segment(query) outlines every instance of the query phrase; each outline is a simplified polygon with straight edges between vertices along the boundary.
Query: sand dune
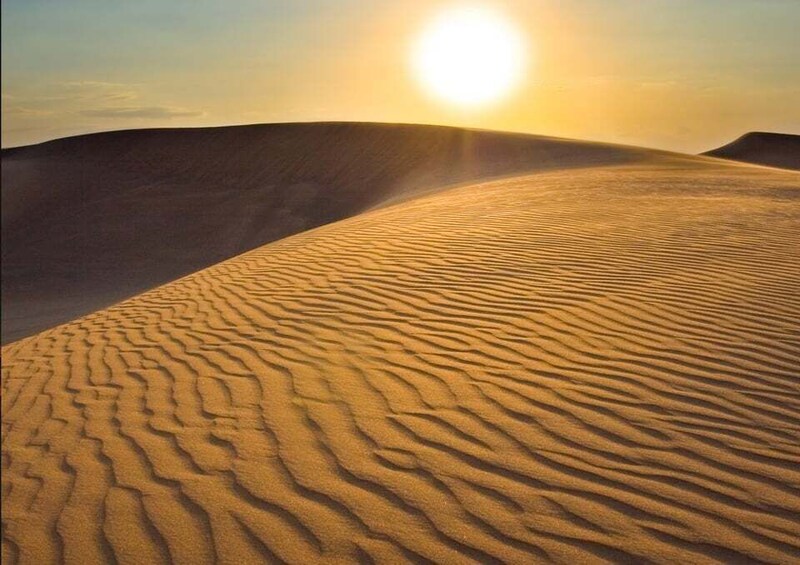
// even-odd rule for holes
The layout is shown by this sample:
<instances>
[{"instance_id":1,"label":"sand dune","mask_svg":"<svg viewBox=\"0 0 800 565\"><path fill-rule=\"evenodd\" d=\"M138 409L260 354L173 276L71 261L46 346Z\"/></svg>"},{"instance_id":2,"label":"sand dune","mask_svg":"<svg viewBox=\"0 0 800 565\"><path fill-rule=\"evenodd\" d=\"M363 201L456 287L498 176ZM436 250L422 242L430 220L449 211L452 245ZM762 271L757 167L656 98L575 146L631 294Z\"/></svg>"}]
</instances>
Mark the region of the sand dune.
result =
<instances>
[{"instance_id":1,"label":"sand dune","mask_svg":"<svg viewBox=\"0 0 800 565\"><path fill-rule=\"evenodd\" d=\"M727 145L705 153L705 155L767 166L796 170L800 170L800 135L759 132L751 132L744 135Z\"/></svg>"},{"instance_id":2,"label":"sand dune","mask_svg":"<svg viewBox=\"0 0 800 565\"><path fill-rule=\"evenodd\" d=\"M374 206L449 184L526 171L637 161L653 153L642 150L521 135L428 126L322 123L191 129L141 130L88 135L2 151L2 245L3 279L2 338L5 343L77 317L277 239L356 214Z\"/></svg>"},{"instance_id":3,"label":"sand dune","mask_svg":"<svg viewBox=\"0 0 800 565\"><path fill-rule=\"evenodd\" d=\"M642 163L544 173L455 188L369 212L267 245L106 309L3 348L3 560L7 563L158 563L162 562L425 563L793 563L800 551L800 265L800 178L797 174L712 160L651 157Z\"/></svg>"}]
</instances>

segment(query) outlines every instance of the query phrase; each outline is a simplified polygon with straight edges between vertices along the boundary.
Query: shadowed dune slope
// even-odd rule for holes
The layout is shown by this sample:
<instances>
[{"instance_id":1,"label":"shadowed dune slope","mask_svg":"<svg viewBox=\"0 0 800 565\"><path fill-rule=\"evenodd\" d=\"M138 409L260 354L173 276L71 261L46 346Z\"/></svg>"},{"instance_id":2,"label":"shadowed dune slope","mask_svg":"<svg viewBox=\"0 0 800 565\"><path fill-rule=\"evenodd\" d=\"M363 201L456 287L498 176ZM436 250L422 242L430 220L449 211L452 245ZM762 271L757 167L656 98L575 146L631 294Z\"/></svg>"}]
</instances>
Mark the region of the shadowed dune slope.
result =
<instances>
[{"instance_id":1,"label":"shadowed dune slope","mask_svg":"<svg viewBox=\"0 0 800 565\"><path fill-rule=\"evenodd\" d=\"M518 172L636 161L655 153L635 149L530 136L429 126L343 123L311 123L192 129L161 129L125 131L88 135L2 151L2 184L3 342L8 342L74 318L274 240L349 216L392 199L411 197L417 190Z\"/></svg>"},{"instance_id":2,"label":"shadowed dune slope","mask_svg":"<svg viewBox=\"0 0 800 565\"><path fill-rule=\"evenodd\" d=\"M717 149L704 153L704 155L762 165L795 170L800 170L800 135L759 132L751 132L742 136L731 143Z\"/></svg>"},{"instance_id":3,"label":"shadowed dune slope","mask_svg":"<svg viewBox=\"0 0 800 565\"><path fill-rule=\"evenodd\" d=\"M796 236L800 228L800 184L796 173L703 160L552 172L461 187L373 211L273 243L101 311L2 348L3 562L160 563L354 563L793 563L800 551L800 271Z\"/></svg>"}]
</instances>

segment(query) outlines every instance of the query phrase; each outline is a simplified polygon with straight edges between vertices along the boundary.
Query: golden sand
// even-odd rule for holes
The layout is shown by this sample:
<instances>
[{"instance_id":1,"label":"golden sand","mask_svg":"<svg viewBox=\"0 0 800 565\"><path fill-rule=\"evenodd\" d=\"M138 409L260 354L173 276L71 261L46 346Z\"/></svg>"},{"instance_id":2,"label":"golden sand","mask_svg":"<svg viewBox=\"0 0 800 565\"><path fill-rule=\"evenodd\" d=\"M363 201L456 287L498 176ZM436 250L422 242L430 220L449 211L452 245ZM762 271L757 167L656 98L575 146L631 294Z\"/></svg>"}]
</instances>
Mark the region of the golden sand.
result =
<instances>
[{"instance_id":1,"label":"golden sand","mask_svg":"<svg viewBox=\"0 0 800 565\"><path fill-rule=\"evenodd\" d=\"M800 175L706 159L652 158L638 164L549 172L456 188L379 209L270 244L109 308L3 348L2 549L3 563L256 563L266 561L297 563L565 563L638 562L675 563L793 562L800 551L800 262Z\"/></svg>"}]
</instances>

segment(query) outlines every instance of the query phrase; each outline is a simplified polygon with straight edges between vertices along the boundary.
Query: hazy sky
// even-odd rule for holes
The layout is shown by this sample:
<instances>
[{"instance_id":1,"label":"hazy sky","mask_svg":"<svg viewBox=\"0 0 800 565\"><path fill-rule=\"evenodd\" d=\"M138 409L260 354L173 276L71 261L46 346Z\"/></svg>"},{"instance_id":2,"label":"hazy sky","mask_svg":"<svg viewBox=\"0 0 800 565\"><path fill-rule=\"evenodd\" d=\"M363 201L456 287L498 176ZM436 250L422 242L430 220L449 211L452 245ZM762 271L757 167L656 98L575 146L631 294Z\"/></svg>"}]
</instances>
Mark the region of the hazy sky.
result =
<instances>
[{"instance_id":1,"label":"hazy sky","mask_svg":"<svg viewBox=\"0 0 800 565\"><path fill-rule=\"evenodd\" d=\"M698 152L721 144L749 130L800 132L800 0L487 0L483 1L287 0L134 0L2 0L2 146L7 147L92 131L165 126L191 126L283 121L356 120L437 123L519 131ZM488 107L466 111L430 98L410 73L409 54L419 31L441 7L461 4L490 6L517 24L527 40L529 60L522 82L506 99Z\"/></svg>"}]
</instances>

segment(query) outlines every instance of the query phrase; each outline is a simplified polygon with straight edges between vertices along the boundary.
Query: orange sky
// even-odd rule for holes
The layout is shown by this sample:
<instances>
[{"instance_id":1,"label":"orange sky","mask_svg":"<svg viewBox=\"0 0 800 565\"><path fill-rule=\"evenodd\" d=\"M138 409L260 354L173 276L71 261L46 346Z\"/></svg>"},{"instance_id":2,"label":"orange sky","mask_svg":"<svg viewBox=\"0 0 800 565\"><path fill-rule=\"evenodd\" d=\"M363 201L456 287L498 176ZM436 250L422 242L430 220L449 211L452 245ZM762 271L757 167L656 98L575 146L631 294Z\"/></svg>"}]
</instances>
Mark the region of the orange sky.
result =
<instances>
[{"instance_id":1,"label":"orange sky","mask_svg":"<svg viewBox=\"0 0 800 565\"><path fill-rule=\"evenodd\" d=\"M800 2L789 0L491 0L476 2L502 14L522 31L529 49L529 64L517 89L494 105L465 110L429 97L410 73L410 49L421 28L444 6L477 4L457 1L363 2L354 0L289 2L245 0L229 4L202 0L165 2L101 3L84 0L58 4L42 0L4 0L2 4L3 111L2 142L5 147L92 131L146 127L216 125L275 121L356 120L436 123L518 131L697 152L719 145L749 130L800 132L800 56L794 23L800 20Z\"/></svg>"}]
</instances>

